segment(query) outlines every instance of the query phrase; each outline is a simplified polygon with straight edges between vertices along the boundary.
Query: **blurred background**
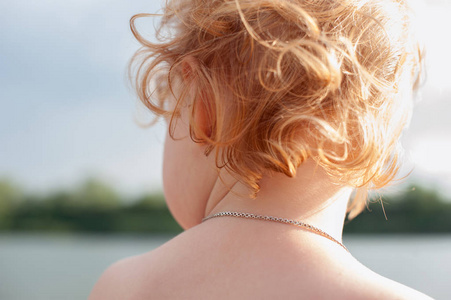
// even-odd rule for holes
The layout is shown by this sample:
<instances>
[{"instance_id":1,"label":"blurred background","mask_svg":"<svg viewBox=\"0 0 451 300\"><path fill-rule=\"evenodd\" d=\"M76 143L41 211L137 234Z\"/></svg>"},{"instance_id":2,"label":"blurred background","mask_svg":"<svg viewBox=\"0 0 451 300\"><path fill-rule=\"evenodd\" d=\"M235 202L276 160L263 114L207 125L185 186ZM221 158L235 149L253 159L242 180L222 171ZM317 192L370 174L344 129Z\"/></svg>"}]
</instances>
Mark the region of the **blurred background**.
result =
<instances>
[{"instance_id":1,"label":"blurred background","mask_svg":"<svg viewBox=\"0 0 451 300\"><path fill-rule=\"evenodd\" d=\"M144 12L157 13L161 6L157 1L79 0L56 1L52 0L28 1L0 1L0 299L85 299L102 271L118 259L152 250L182 231L167 210L161 191L161 161L165 127L161 123L143 130L137 122L148 122L152 117L139 105L127 83L126 64L139 45L129 31L128 21L133 14ZM345 226L344 242L356 258L376 272L426 293L437 299L451 299L451 291L448 284L451 277L451 123L451 84L449 51L451 43L444 34L451 29L451 1L425 0L414 2L418 20L418 31L427 47L427 82L417 103L410 128L404 133L405 161L401 176L413 171L409 178L384 193L383 200L387 220L379 202L372 203L367 211ZM151 39L156 19L139 20L139 28Z\"/></svg>"}]
</instances>

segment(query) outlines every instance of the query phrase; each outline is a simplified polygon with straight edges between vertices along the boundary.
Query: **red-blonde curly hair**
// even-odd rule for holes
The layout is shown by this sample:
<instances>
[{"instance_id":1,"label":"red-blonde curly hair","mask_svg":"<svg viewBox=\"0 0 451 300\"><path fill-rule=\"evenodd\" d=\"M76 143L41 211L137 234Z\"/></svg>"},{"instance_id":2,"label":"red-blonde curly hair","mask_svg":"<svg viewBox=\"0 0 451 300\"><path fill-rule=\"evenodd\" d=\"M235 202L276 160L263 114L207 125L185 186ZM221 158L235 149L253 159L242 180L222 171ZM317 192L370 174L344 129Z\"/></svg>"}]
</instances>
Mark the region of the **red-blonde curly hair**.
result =
<instances>
[{"instance_id":1,"label":"red-blonde curly hair","mask_svg":"<svg viewBox=\"0 0 451 300\"><path fill-rule=\"evenodd\" d=\"M339 183L366 190L384 187L393 180L399 169L399 137L410 116L413 90L417 88L422 58L420 50L412 35L410 13L405 0L178 0L168 0L157 33L158 44L148 41L137 32L135 19L149 14L137 14L130 20L132 32L142 46L130 63L130 73L140 100L152 111L158 115L170 116L172 130L179 110L190 88L189 82L178 80L182 76L181 65L186 57L196 59L198 68L192 70L197 89L194 106L201 100L208 109L212 127L207 133L195 126L193 114L190 119L191 138L208 144L207 153L215 152L218 169L225 167L258 193L258 181L267 170L283 173L290 177L295 176L297 168L308 158L312 158ZM367 193L350 202L348 209L351 219L363 210ZM169 111L165 103L170 96L175 96L178 105Z\"/></svg>"}]
</instances>

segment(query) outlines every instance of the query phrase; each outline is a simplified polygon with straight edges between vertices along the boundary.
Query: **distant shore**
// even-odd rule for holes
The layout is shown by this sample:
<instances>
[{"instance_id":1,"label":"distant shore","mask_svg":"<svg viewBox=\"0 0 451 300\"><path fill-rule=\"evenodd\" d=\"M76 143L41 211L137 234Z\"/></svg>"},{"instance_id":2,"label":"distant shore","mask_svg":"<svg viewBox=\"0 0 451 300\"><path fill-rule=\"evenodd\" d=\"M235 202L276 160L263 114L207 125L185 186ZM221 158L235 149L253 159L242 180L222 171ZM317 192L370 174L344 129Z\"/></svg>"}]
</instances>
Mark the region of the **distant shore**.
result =
<instances>
[{"instance_id":1,"label":"distant shore","mask_svg":"<svg viewBox=\"0 0 451 300\"><path fill-rule=\"evenodd\" d=\"M120 195L111 186L95 179L90 179L83 184L70 190L62 190L44 195L34 195L30 192L25 193L21 187L6 180L0 180L0 232L42 232L69 233L116 233L129 235L138 234L176 234L182 231L171 215L165 203L163 194L159 192L132 198ZM389 233L451 233L451 201L442 198L437 191L426 189L418 183L407 188L404 192L394 196L384 196L379 200L371 199L368 209L354 220L345 222L344 233L362 233L366 234Z\"/></svg>"}]
</instances>

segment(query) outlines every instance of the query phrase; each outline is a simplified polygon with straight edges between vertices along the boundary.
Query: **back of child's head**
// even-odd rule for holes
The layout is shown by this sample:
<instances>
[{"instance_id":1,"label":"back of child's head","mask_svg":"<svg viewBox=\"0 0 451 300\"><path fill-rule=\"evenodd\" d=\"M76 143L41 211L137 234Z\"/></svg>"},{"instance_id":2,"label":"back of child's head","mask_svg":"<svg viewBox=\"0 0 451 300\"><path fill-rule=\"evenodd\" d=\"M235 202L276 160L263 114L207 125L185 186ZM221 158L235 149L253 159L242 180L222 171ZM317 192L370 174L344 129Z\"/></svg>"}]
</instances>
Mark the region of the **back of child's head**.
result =
<instances>
[{"instance_id":1,"label":"back of child's head","mask_svg":"<svg viewBox=\"0 0 451 300\"><path fill-rule=\"evenodd\" d=\"M170 116L173 125L182 106L189 100L193 106L202 105L207 108L211 125L207 132L194 124L195 116L191 116L191 137L206 144L207 154L215 154L217 166L226 168L257 193L259 179L269 171L283 173L290 177L295 176L297 168L308 158L313 159L328 172L337 183L360 188L380 188L392 181L399 168L399 136L410 116L412 91L416 88L422 57L411 31L410 13L405 0L183 0L167 2L159 30L160 43L151 43L137 33L132 19L132 30L143 47L136 55L133 61L136 88L141 101L156 114ZM181 80L183 63L188 59L195 62L190 69L190 75ZM363 197L352 205L352 217L361 212ZM167 110L166 100L175 98L177 102L175 109ZM196 87L193 97L192 87Z\"/></svg>"}]
</instances>

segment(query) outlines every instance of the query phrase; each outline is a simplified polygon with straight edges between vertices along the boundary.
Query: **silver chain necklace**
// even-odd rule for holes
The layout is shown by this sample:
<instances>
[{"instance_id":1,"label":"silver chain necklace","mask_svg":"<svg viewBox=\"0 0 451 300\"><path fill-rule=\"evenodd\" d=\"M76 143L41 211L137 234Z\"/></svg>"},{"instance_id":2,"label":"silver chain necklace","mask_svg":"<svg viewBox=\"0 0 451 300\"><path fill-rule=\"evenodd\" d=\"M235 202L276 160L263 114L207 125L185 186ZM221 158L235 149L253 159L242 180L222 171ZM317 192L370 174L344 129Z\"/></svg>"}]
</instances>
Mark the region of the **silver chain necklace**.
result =
<instances>
[{"instance_id":1,"label":"silver chain necklace","mask_svg":"<svg viewBox=\"0 0 451 300\"><path fill-rule=\"evenodd\" d=\"M348 252L350 251L340 242L322 230L316 227L306 223L299 221L292 220L288 219L269 216L259 215L249 213L235 212L229 211L223 211L225 212L220 212L206 217L202 219L202 222L213 218L229 216L234 217L254 219L277 222L296 226L305 228L310 231L317 234L322 236L336 243L342 247Z\"/></svg>"}]
</instances>

